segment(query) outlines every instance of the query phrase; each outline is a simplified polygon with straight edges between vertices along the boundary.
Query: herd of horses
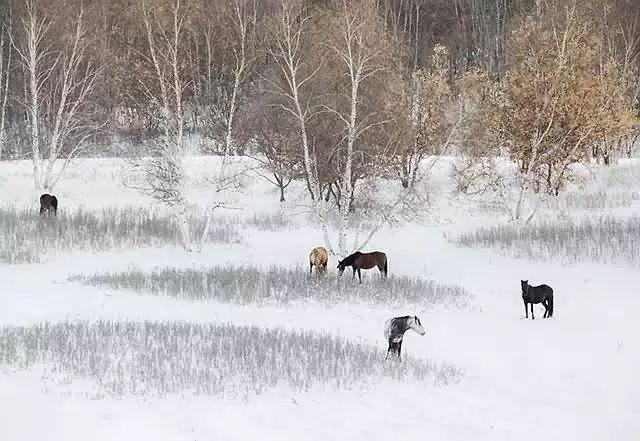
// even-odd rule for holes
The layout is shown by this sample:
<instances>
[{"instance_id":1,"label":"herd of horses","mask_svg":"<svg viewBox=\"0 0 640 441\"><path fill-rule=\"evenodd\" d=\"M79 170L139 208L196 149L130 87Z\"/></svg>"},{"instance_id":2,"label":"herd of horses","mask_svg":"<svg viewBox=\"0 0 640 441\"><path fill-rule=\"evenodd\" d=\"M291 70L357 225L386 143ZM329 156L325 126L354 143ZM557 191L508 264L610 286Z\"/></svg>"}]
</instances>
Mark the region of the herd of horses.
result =
<instances>
[{"instance_id":1,"label":"herd of horses","mask_svg":"<svg viewBox=\"0 0 640 441\"><path fill-rule=\"evenodd\" d=\"M391 355L401 361L401 351L402 343L405 332L411 329L420 335L425 335L426 332L417 316L403 316L390 319L385 322L384 335L388 343L386 359ZM362 283L361 270L367 270L377 267L383 279L388 277L388 258L384 252L376 251L365 253L357 251L338 261L337 270L340 277L348 266L352 268L352 280L357 273L360 283ZM525 280L521 280L521 288L525 311L525 317L528 318L528 306L530 305L532 320L535 319L533 305L542 304L545 309L544 318L553 317L553 289L547 285L532 286ZM329 254L325 247L314 247L309 255L309 271L311 276L314 265L317 273L327 273ZM49 215L57 216L58 201L55 195L43 194L40 197L40 216Z\"/></svg>"},{"instance_id":2,"label":"herd of horses","mask_svg":"<svg viewBox=\"0 0 640 441\"><path fill-rule=\"evenodd\" d=\"M401 350L404 333L410 329L421 335L425 335L426 332L417 316L403 316L390 319L385 322L384 336L388 343L387 358L391 355L401 360ZM352 279L358 274L359 280L362 284L361 271L377 267L384 280L388 275L388 259L384 252L376 251L368 253L363 253L358 251L338 261L337 270L340 277L348 266L353 270ZM528 318L528 310L530 305L532 320L535 320L533 304L541 304L546 309L543 318L553 317L553 290L549 285L530 286L527 280L521 280L521 288L525 311L525 318ZM326 273L329 259L329 254L325 248L320 246L312 249L309 255L309 274L312 275L314 265L317 273Z\"/></svg>"}]
</instances>

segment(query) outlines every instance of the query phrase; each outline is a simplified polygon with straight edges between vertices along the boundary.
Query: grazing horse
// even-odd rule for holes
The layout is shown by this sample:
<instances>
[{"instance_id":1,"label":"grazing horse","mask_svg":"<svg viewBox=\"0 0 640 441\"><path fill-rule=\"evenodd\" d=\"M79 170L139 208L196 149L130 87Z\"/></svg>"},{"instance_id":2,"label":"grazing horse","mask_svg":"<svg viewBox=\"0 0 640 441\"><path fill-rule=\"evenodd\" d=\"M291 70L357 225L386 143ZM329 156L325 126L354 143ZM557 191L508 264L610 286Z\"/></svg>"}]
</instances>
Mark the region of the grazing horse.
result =
<instances>
[{"instance_id":1,"label":"grazing horse","mask_svg":"<svg viewBox=\"0 0 640 441\"><path fill-rule=\"evenodd\" d=\"M376 251L369 253L362 253L358 251L339 261L338 266L337 266L339 275L341 276L347 266L351 266L353 270L353 274L352 278L355 278L356 270L358 275L360 283L362 283L361 276L361 269L371 269L377 266L383 278L387 279L388 271L388 262L386 254L382 252Z\"/></svg>"},{"instance_id":2,"label":"grazing horse","mask_svg":"<svg viewBox=\"0 0 640 441\"><path fill-rule=\"evenodd\" d=\"M317 247L312 249L309 255L310 275L312 274L313 266L316 266L317 273L322 273L326 271L328 262L328 254L327 250L323 247Z\"/></svg>"},{"instance_id":3,"label":"grazing horse","mask_svg":"<svg viewBox=\"0 0 640 441\"><path fill-rule=\"evenodd\" d=\"M404 333L410 328L420 335L425 335L426 332L422 326L418 316L403 316L390 319L385 322L384 335L388 342L388 349L385 359L389 358L389 354L395 354L400 361L401 359L401 349Z\"/></svg>"},{"instance_id":4,"label":"grazing horse","mask_svg":"<svg viewBox=\"0 0 640 441\"><path fill-rule=\"evenodd\" d=\"M537 286L530 286L527 280L521 280L522 296L524 304L526 318L528 318L527 304L531 304L531 308L532 320L535 319L533 305L541 303L545 308L544 318L552 317L554 308L553 295L553 290L549 285L544 284Z\"/></svg>"},{"instance_id":5,"label":"grazing horse","mask_svg":"<svg viewBox=\"0 0 640 441\"><path fill-rule=\"evenodd\" d=\"M40 197L40 215L51 214L52 212L55 217L57 214L58 200L54 195L46 194L42 194Z\"/></svg>"}]
</instances>

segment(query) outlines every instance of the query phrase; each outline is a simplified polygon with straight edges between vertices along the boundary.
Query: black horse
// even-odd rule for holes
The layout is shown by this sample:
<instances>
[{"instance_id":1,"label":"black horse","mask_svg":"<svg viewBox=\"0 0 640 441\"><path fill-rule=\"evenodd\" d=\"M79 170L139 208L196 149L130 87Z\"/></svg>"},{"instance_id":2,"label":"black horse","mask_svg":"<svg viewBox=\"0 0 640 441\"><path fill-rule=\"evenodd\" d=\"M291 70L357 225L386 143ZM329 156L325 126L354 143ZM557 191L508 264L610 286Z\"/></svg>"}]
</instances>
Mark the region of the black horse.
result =
<instances>
[{"instance_id":1,"label":"black horse","mask_svg":"<svg viewBox=\"0 0 640 441\"><path fill-rule=\"evenodd\" d=\"M58 200L54 195L46 194L42 194L40 197L40 215L50 214L57 215Z\"/></svg>"},{"instance_id":2,"label":"black horse","mask_svg":"<svg viewBox=\"0 0 640 441\"><path fill-rule=\"evenodd\" d=\"M521 280L522 296L525 308L525 316L528 318L527 304L531 304L531 308L532 320L535 319L533 305L541 303L545 308L545 313L543 317L544 318L552 317L554 308L553 295L553 289L549 286L545 284L537 286L530 286L527 280Z\"/></svg>"},{"instance_id":3,"label":"black horse","mask_svg":"<svg viewBox=\"0 0 640 441\"><path fill-rule=\"evenodd\" d=\"M361 269L370 269L377 266L383 278L387 279L388 271L388 263L386 254L382 252L376 251L369 253L362 253L358 251L339 261L337 266L339 275L341 276L347 266L353 267L353 279L357 271L360 283L362 283L361 276Z\"/></svg>"},{"instance_id":4,"label":"black horse","mask_svg":"<svg viewBox=\"0 0 640 441\"><path fill-rule=\"evenodd\" d=\"M410 328L420 335L425 335L426 332L422 326L418 316L403 316L390 319L385 322L384 335L388 342L388 349L385 359L389 358L389 354L395 354L400 361L401 359L401 349L404 333Z\"/></svg>"}]
</instances>

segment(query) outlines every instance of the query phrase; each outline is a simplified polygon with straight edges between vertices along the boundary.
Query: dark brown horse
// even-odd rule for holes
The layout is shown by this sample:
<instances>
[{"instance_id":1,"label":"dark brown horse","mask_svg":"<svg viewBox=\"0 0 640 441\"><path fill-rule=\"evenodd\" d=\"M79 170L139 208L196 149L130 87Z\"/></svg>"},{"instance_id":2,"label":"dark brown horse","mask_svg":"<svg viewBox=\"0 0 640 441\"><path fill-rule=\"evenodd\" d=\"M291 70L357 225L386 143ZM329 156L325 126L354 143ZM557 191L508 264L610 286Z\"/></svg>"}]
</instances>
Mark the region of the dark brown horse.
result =
<instances>
[{"instance_id":1,"label":"dark brown horse","mask_svg":"<svg viewBox=\"0 0 640 441\"><path fill-rule=\"evenodd\" d=\"M528 284L528 280L521 280L522 297L523 299L525 310L525 318L528 318L527 306L530 304L532 319L535 319L534 314L534 304L543 304L545 311L543 318L548 318L553 316L554 308L554 299L553 290L549 285L544 284L537 286L532 286Z\"/></svg>"},{"instance_id":2,"label":"dark brown horse","mask_svg":"<svg viewBox=\"0 0 640 441\"><path fill-rule=\"evenodd\" d=\"M57 216L58 199L53 195L48 194L44 194L40 196L40 215L43 215L47 214Z\"/></svg>"},{"instance_id":3,"label":"dark brown horse","mask_svg":"<svg viewBox=\"0 0 640 441\"><path fill-rule=\"evenodd\" d=\"M353 268L353 274L352 278L355 278L356 271L358 275L360 283L362 283L361 276L361 269L371 269L377 266L383 278L386 279L388 274L388 262L386 254L378 251L376 251L369 253L356 252L348 256L337 264L338 272L341 277L346 267L349 266Z\"/></svg>"}]
</instances>

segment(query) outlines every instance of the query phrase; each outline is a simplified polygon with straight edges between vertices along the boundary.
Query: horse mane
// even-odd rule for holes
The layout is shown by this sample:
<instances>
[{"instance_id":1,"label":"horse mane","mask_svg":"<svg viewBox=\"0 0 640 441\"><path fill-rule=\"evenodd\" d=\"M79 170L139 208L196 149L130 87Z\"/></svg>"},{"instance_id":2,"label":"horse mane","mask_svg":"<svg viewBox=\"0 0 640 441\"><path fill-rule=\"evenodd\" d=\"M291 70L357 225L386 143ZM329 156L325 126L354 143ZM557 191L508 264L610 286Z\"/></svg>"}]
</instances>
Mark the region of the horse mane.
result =
<instances>
[{"instance_id":1,"label":"horse mane","mask_svg":"<svg viewBox=\"0 0 640 441\"><path fill-rule=\"evenodd\" d=\"M361 252L357 251L349 255L342 260L342 263L346 266L352 265L357 257L362 254Z\"/></svg>"}]
</instances>

